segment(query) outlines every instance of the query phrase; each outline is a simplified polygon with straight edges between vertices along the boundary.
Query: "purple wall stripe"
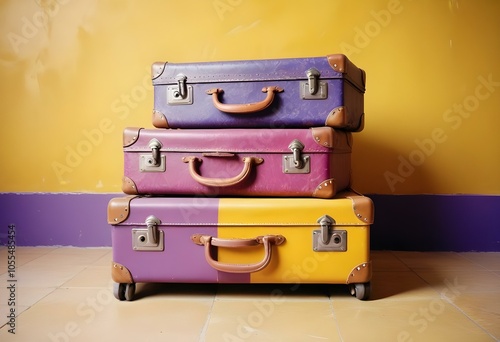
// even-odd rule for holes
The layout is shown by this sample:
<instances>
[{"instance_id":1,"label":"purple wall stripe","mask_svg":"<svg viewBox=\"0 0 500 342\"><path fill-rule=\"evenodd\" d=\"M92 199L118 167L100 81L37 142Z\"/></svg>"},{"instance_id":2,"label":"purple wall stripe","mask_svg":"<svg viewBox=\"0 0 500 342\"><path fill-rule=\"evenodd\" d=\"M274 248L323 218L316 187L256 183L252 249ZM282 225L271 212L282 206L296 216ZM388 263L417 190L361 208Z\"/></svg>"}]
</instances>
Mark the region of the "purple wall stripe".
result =
<instances>
[{"instance_id":1,"label":"purple wall stripe","mask_svg":"<svg viewBox=\"0 0 500 342\"><path fill-rule=\"evenodd\" d=\"M375 202L375 223L372 227L371 234L372 249L393 250L426 251L500 251L500 196L486 195L368 195Z\"/></svg>"},{"instance_id":2,"label":"purple wall stripe","mask_svg":"<svg viewBox=\"0 0 500 342\"><path fill-rule=\"evenodd\" d=\"M371 248L376 250L447 251L500 251L500 196L476 195L369 195L375 203L375 222L371 230ZM111 229L107 222L106 208L109 200L123 194L84 194L0 193L0 245L6 245L8 225L13 223L16 227L16 242L18 246L47 246L56 245L86 247L111 246Z\"/></svg>"},{"instance_id":3,"label":"purple wall stripe","mask_svg":"<svg viewBox=\"0 0 500 342\"><path fill-rule=\"evenodd\" d=\"M118 194L72 194L50 193L1 193L0 198L0 243L5 246L7 239L7 226L13 223L16 227L16 245L21 246L47 246L56 245L86 247L111 246L111 230L107 223L107 205L109 200Z\"/></svg>"}]
</instances>

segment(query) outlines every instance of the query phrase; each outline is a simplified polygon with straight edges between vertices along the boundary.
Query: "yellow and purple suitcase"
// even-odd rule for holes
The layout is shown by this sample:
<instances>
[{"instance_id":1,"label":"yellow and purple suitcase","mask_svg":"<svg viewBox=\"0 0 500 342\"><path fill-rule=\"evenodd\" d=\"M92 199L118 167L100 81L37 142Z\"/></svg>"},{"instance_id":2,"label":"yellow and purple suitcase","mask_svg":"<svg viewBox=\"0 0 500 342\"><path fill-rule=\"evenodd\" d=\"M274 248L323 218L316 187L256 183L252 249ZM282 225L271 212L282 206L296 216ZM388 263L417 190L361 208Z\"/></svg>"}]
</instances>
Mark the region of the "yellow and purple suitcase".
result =
<instances>
[{"instance_id":1,"label":"yellow and purple suitcase","mask_svg":"<svg viewBox=\"0 0 500 342\"><path fill-rule=\"evenodd\" d=\"M133 300L136 283L228 283L349 284L353 295L360 299L367 299L370 292L371 267L369 239L374 212L373 203L369 198L354 192L341 192L333 199L301 198L233 198L203 197L150 197L128 196L111 199L108 206L108 221L111 227L113 257L112 270L115 297L120 300Z\"/></svg>"}]
</instances>

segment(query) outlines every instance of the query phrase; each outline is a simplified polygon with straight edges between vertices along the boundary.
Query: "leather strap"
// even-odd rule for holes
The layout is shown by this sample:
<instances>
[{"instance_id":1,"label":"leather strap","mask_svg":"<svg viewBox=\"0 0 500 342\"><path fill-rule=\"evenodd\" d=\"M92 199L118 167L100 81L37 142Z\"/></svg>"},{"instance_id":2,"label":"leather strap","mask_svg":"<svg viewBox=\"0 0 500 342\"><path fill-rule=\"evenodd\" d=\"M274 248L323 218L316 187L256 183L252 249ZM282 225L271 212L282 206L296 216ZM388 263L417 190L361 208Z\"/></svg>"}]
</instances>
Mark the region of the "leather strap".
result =
<instances>
[{"instance_id":1,"label":"leather strap","mask_svg":"<svg viewBox=\"0 0 500 342\"><path fill-rule=\"evenodd\" d=\"M283 92L283 89L277 86L270 86L262 88L262 92L267 93L266 98L262 101L254 103L242 104L229 104L221 103L218 98L218 94L222 94L224 91L223 89L217 88L210 89L206 91L207 94L212 95L213 105L219 110L223 112L237 114L253 113L256 112L261 111L270 106L274 99L275 92Z\"/></svg>"},{"instance_id":2,"label":"leather strap","mask_svg":"<svg viewBox=\"0 0 500 342\"><path fill-rule=\"evenodd\" d=\"M252 165L255 164L257 165L263 162L263 158L253 157L247 157L243 158L244 166L241 172L237 176L229 178L209 178L201 176L197 171L196 164L202 162L202 159L192 156L182 158L183 162L189 163L189 172L192 178L202 185L214 187L223 187L232 186L240 183L244 181L250 174L252 169Z\"/></svg>"},{"instance_id":3,"label":"leather strap","mask_svg":"<svg viewBox=\"0 0 500 342\"><path fill-rule=\"evenodd\" d=\"M270 262L272 254L272 245L280 245L285 241L285 237L281 235L272 235L260 236L253 239L220 239L208 235L194 234L191 238L194 243L205 246L205 257L208 264L215 269L223 272L234 273L251 273L259 271L265 268ZM259 262L252 264L232 264L219 262L213 259L211 255L211 246L231 248L242 248L261 245L262 243L264 246L264 258Z\"/></svg>"}]
</instances>

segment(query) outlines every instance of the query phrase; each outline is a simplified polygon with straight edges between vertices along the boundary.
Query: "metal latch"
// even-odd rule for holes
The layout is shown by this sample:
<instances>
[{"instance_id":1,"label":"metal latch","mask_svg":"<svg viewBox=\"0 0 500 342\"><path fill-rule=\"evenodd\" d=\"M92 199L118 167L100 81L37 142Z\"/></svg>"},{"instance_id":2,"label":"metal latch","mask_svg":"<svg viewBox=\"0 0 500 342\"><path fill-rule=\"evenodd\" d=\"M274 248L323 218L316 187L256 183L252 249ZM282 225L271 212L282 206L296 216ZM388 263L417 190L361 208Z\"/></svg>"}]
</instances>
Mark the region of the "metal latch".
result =
<instances>
[{"instance_id":1,"label":"metal latch","mask_svg":"<svg viewBox=\"0 0 500 342\"><path fill-rule=\"evenodd\" d=\"M177 85L167 87L167 104L174 105L191 104L193 103L192 86L186 84L187 77L181 73L176 76Z\"/></svg>"},{"instance_id":2,"label":"metal latch","mask_svg":"<svg viewBox=\"0 0 500 342\"><path fill-rule=\"evenodd\" d=\"M331 228L335 223L334 219L328 215L324 215L316 221L320 224L321 230L313 230L313 250L316 251L342 251L342 252L347 250L347 231L343 230L335 230Z\"/></svg>"},{"instance_id":3,"label":"metal latch","mask_svg":"<svg viewBox=\"0 0 500 342\"><path fill-rule=\"evenodd\" d=\"M159 219L154 216L150 216L145 220L146 228L138 228L132 229L132 246L134 250L147 251L164 251L164 231L157 229L161 222Z\"/></svg>"},{"instance_id":4,"label":"metal latch","mask_svg":"<svg viewBox=\"0 0 500 342\"><path fill-rule=\"evenodd\" d=\"M327 90L328 86L326 82L319 80L320 72L315 68L311 68L306 71L306 76L309 81L300 81L300 93L302 99L326 99L328 94Z\"/></svg>"},{"instance_id":5,"label":"metal latch","mask_svg":"<svg viewBox=\"0 0 500 342\"><path fill-rule=\"evenodd\" d=\"M310 173L310 156L301 154L304 146L299 140L295 139L289 144L288 148L292 151L292 155L283 155L283 173Z\"/></svg>"},{"instance_id":6,"label":"metal latch","mask_svg":"<svg viewBox=\"0 0 500 342\"><path fill-rule=\"evenodd\" d=\"M162 156L160 150L162 146L161 142L157 139L153 138L148 145L151 150L151 154L141 154L139 160L139 166L140 172L164 172L166 168L165 165L165 155Z\"/></svg>"}]
</instances>

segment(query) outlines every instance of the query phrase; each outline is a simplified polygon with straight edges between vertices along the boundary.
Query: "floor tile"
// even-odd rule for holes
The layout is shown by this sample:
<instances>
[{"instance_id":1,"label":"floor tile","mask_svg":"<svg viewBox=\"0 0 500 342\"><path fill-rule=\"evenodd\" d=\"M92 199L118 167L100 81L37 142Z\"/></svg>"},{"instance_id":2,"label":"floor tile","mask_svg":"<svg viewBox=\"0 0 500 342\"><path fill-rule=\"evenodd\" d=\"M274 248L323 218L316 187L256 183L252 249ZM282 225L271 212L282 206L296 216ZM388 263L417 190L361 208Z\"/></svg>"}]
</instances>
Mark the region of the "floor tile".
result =
<instances>
[{"instance_id":1,"label":"floor tile","mask_svg":"<svg viewBox=\"0 0 500 342\"><path fill-rule=\"evenodd\" d=\"M498 292L484 293L466 293L453 299L453 303L469 317L484 329L494 336L498 340L500 341L500 288Z\"/></svg>"},{"instance_id":2,"label":"floor tile","mask_svg":"<svg viewBox=\"0 0 500 342\"><path fill-rule=\"evenodd\" d=\"M398 252L393 252L399 259L409 267L413 269L443 270L445 269L460 270L477 270L477 264L462 256L458 253L450 252L404 252L396 251Z\"/></svg>"},{"instance_id":3,"label":"floor tile","mask_svg":"<svg viewBox=\"0 0 500 342\"><path fill-rule=\"evenodd\" d=\"M104 254L97 260L93 263L91 264L94 266L107 266L111 267L112 259L112 253L111 249L104 249L108 251Z\"/></svg>"},{"instance_id":4,"label":"floor tile","mask_svg":"<svg viewBox=\"0 0 500 342\"><path fill-rule=\"evenodd\" d=\"M171 300L167 298L157 298L153 301L148 300L132 302L120 302L113 297L110 289L83 288L58 289L31 308L20 315L17 320L16 340L29 341L94 341L109 340L132 341L155 341L159 340L176 341L199 341L213 301L200 299L195 301ZM8 326L4 326L0 331L0 340L8 342Z\"/></svg>"},{"instance_id":5,"label":"floor tile","mask_svg":"<svg viewBox=\"0 0 500 342\"><path fill-rule=\"evenodd\" d=\"M281 341L285 342L292 341L340 341L339 334L329 301L289 301L282 297L239 301L216 300L213 306L205 336L207 342L230 341L249 341L268 342Z\"/></svg>"},{"instance_id":6,"label":"floor tile","mask_svg":"<svg viewBox=\"0 0 500 342\"><path fill-rule=\"evenodd\" d=\"M121 302L114 298L111 272L112 248L34 247L19 247L16 251L15 290L16 310L16 341L89 341L93 340L148 341L164 340L173 341L420 341L489 341L500 340L500 280L499 253L478 253L373 251L372 295L368 301L360 301L350 295L349 286L338 284L138 284L133 302ZM8 324L9 274L4 272L0 277L0 341L13 341ZM7 256L6 247L0 247L0 264ZM5 262L0 271L7 270Z\"/></svg>"},{"instance_id":7,"label":"floor tile","mask_svg":"<svg viewBox=\"0 0 500 342\"><path fill-rule=\"evenodd\" d=\"M0 327L6 324L8 324L11 319L10 315L14 314L15 317L19 316L21 313L30 308L30 306L23 306L17 305L13 306L9 306L7 302L5 303L7 304L1 304L0 307ZM14 323L13 322L13 326L8 326L7 329L14 328L15 328L16 324ZM11 309L14 309L14 313L12 313ZM16 318L14 321L14 322L18 319Z\"/></svg>"},{"instance_id":8,"label":"floor tile","mask_svg":"<svg viewBox=\"0 0 500 342\"><path fill-rule=\"evenodd\" d=\"M40 257L56 249L51 247L17 247L14 254L15 260L15 267L19 267ZM8 268L7 264L8 260L8 249L4 247L5 248L0 249L0 274L3 274L7 272Z\"/></svg>"},{"instance_id":9,"label":"floor tile","mask_svg":"<svg viewBox=\"0 0 500 342\"><path fill-rule=\"evenodd\" d=\"M482 268L478 270L461 271L459 270L451 270L429 271L425 269L420 269L414 270L418 275L443 296L448 296L453 297L461 295L463 293L486 292L500 292L500 276L491 271L485 270Z\"/></svg>"},{"instance_id":10,"label":"floor tile","mask_svg":"<svg viewBox=\"0 0 500 342\"><path fill-rule=\"evenodd\" d=\"M85 268L70 279L62 284L61 283L61 287L108 287L111 280L111 263L107 266L89 266Z\"/></svg>"},{"instance_id":11,"label":"floor tile","mask_svg":"<svg viewBox=\"0 0 500 342\"><path fill-rule=\"evenodd\" d=\"M438 297L437 292L417 275L411 271L401 272L385 271L373 272L371 284L371 300L409 300L423 298L434 299Z\"/></svg>"},{"instance_id":12,"label":"floor tile","mask_svg":"<svg viewBox=\"0 0 500 342\"><path fill-rule=\"evenodd\" d=\"M395 255L390 251L372 251L371 256L373 271L408 271L410 270L407 265L406 265Z\"/></svg>"},{"instance_id":13,"label":"floor tile","mask_svg":"<svg viewBox=\"0 0 500 342\"><path fill-rule=\"evenodd\" d=\"M420 300L408 301L373 301L363 302L333 301L334 312L339 328L341 336L344 341L372 341L376 342L395 341L424 341L428 342L457 341L471 342L495 341L491 336L464 315L451 304L441 299Z\"/></svg>"},{"instance_id":14,"label":"floor tile","mask_svg":"<svg viewBox=\"0 0 500 342\"><path fill-rule=\"evenodd\" d=\"M41 266L64 265L85 266L98 261L104 256L108 254L110 250L103 248L94 248L90 249L61 247L63 248L58 248L28 263L28 265L35 266Z\"/></svg>"},{"instance_id":15,"label":"floor tile","mask_svg":"<svg viewBox=\"0 0 500 342\"><path fill-rule=\"evenodd\" d=\"M496 271L500 271L500 252L492 253L494 252L483 252L479 253L475 252L470 252L468 253L461 253L462 256L475 263L480 265L485 268L489 270Z\"/></svg>"}]
</instances>

